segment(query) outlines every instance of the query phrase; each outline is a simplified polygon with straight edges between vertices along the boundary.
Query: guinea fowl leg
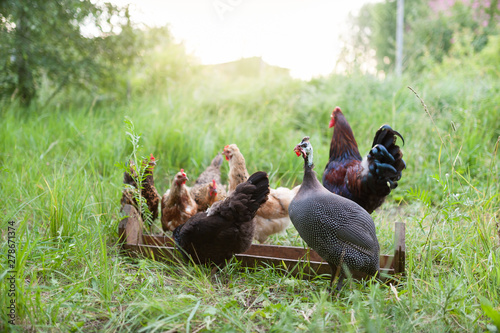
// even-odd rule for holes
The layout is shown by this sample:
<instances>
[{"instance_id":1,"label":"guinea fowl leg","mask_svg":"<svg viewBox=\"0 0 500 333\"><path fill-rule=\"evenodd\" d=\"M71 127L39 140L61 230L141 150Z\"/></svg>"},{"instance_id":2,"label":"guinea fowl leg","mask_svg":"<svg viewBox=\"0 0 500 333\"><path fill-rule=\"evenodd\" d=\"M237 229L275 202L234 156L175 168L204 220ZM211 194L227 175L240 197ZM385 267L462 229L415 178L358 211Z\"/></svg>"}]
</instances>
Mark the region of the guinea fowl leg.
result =
<instances>
[{"instance_id":1,"label":"guinea fowl leg","mask_svg":"<svg viewBox=\"0 0 500 333\"><path fill-rule=\"evenodd\" d=\"M334 281L338 278L336 289L337 293L338 291L339 293L343 286L343 282L344 276L342 269L344 256L346 251L345 244L340 258L339 264L335 266L336 265L329 264L331 271L331 278L329 288L332 293L334 293L334 292L332 288ZM333 267L337 267L334 271Z\"/></svg>"},{"instance_id":2,"label":"guinea fowl leg","mask_svg":"<svg viewBox=\"0 0 500 333\"><path fill-rule=\"evenodd\" d=\"M328 288L332 294L335 294L336 292L340 292L343 286L344 275L341 269L341 266L335 266L330 264L331 272L331 277L330 281L329 288ZM336 287L337 288L333 289L333 286L336 279L337 281Z\"/></svg>"}]
</instances>

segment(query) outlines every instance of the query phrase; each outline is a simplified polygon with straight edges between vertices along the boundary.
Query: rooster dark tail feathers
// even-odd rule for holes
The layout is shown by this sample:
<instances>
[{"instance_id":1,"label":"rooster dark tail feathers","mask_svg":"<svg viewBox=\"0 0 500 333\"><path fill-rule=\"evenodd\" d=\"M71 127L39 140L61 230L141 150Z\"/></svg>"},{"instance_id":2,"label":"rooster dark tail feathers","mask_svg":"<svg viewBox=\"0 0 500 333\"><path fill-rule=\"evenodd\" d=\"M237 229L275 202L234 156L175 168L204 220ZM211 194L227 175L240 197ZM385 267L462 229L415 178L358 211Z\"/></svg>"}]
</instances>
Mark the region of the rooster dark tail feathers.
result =
<instances>
[{"instance_id":1,"label":"rooster dark tail feathers","mask_svg":"<svg viewBox=\"0 0 500 333\"><path fill-rule=\"evenodd\" d=\"M396 143L397 137L400 137L404 146L404 140L401 134L393 129L388 125L383 125L376 133L373 141L372 148L368 155L369 167L369 171L372 177L378 179L378 184L381 181L385 181L391 190L397 187L397 181L401 179L402 174L402 170L406 168L406 164L402 158L403 154L399 147Z\"/></svg>"}]
</instances>

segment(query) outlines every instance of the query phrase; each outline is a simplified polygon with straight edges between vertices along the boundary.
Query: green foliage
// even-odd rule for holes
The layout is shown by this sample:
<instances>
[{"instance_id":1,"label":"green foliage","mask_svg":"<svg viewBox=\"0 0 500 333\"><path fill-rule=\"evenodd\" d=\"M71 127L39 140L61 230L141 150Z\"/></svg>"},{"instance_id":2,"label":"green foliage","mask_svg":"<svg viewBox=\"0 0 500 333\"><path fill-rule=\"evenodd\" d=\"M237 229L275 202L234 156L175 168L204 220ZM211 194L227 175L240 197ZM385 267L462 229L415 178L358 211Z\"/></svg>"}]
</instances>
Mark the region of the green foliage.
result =
<instances>
[{"instance_id":1,"label":"green foliage","mask_svg":"<svg viewBox=\"0 0 500 333\"><path fill-rule=\"evenodd\" d=\"M455 44L465 41L460 37L466 34L470 37L464 45L467 52L480 52L488 43L491 37L499 34L500 30L497 19L500 14L500 8L497 1L491 1L488 8L476 8L470 3L455 1L453 5L445 10L440 10L431 5L432 2L438 3L443 1L417 0L419 1L405 1L403 63L404 68L412 72L418 72L432 68L435 63L440 63L456 48ZM377 70L390 74L394 70L395 62L395 54L396 18L397 2L392 0L381 2L364 4L358 15L352 18L352 29L353 34L348 49L344 50L342 62L347 63L351 57L360 58L358 65L369 60L371 53L376 61ZM487 25L482 24L486 19Z\"/></svg>"},{"instance_id":2,"label":"green foliage","mask_svg":"<svg viewBox=\"0 0 500 333\"><path fill-rule=\"evenodd\" d=\"M153 96L164 93L170 89L172 85L189 82L191 80L195 80L199 68L195 65L195 61L186 54L183 44L176 44L167 26L158 28L149 28L135 31L138 42L136 46L137 52L140 56L135 61L127 77L130 81L130 88L132 93L136 96L148 95Z\"/></svg>"},{"instance_id":3,"label":"green foliage","mask_svg":"<svg viewBox=\"0 0 500 333\"><path fill-rule=\"evenodd\" d=\"M93 90L96 85L109 87L115 84L116 72L120 72L129 65L134 55L133 49L134 39L127 8L122 10L109 4L99 5L91 1L68 0L60 1L47 1L33 0L29 2L14 0L1 2L0 9L0 40L2 46L0 53L2 72L0 79L0 98L18 97L23 105L28 106L37 96L37 92L45 76L51 83L51 94L45 97L49 100L68 85L72 84L81 89ZM101 37L88 38L82 35L81 28L85 24L88 29L95 29L94 33L101 33ZM115 33L118 29L119 33L107 37L103 34ZM119 24L112 23L119 20Z\"/></svg>"}]
</instances>

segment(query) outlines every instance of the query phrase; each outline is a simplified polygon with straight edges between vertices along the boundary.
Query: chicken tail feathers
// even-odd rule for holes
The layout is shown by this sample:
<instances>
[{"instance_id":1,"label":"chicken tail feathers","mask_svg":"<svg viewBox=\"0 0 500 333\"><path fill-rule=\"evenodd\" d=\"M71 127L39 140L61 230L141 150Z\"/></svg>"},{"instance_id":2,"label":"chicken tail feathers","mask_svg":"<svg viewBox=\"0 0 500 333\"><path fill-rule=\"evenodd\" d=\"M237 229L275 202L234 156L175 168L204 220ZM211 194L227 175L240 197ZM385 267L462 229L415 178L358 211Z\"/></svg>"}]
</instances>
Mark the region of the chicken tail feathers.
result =
<instances>
[{"instance_id":1,"label":"chicken tail feathers","mask_svg":"<svg viewBox=\"0 0 500 333\"><path fill-rule=\"evenodd\" d=\"M246 182L239 184L229 197L222 201L220 201L213 205L207 212L209 216L212 215L219 214L225 218L230 218L239 223L246 222L254 218L257 211L264 202L266 202L270 191L269 188L269 181L267 173L260 171L251 175Z\"/></svg>"},{"instance_id":2,"label":"chicken tail feathers","mask_svg":"<svg viewBox=\"0 0 500 333\"><path fill-rule=\"evenodd\" d=\"M374 192L389 194L392 189L396 188L402 175L402 170L407 167L403 159L403 154L400 148L396 143L397 137L401 138L404 145L404 140L401 134L394 130L388 125L383 125L376 133L373 142L372 148L368 154L368 176L366 180L370 189Z\"/></svg>"},{"instance_id":3,"label":"chicken tail feathers","mask_svg":"<svg viewBox=\"0 0 500 333\"><path fill-rule=\"evenodd\" d=\"M267 201L268 195L270 192L269 185L269 181L267 173L260 171L251 175L247 181L247 183L255 185L255 190L252 191L251 197L259 206Z\"/></svg>"}]
</instances>

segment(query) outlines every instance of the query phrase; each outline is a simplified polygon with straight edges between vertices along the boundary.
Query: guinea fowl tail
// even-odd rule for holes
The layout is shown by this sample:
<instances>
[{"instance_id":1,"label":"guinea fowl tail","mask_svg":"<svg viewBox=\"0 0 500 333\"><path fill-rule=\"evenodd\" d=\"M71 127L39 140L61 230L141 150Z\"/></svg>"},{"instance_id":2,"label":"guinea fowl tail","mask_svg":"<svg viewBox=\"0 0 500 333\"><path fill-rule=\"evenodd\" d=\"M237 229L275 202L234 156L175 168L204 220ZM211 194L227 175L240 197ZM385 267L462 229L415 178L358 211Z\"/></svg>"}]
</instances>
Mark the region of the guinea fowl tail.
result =
<instances>
[{"instance_id":1,"label":"guinea fowl tail","mask_svg":"<svg viewBox=\"0 0 500 333\"><path fill-rule=\"evenodd\" d=\"M372 179L376 180L374 184L392 189L397 187L397 181L402 177L402 170L406 168L406 164L402 158L403 154L400 148L396 143L397 137L400 137L404 145L404 140L401 134L394 130L388 125L383 125L376 133L373 141L372 148L368 155L369 165L370 172Z\"/></svg>"}]
</instances>

